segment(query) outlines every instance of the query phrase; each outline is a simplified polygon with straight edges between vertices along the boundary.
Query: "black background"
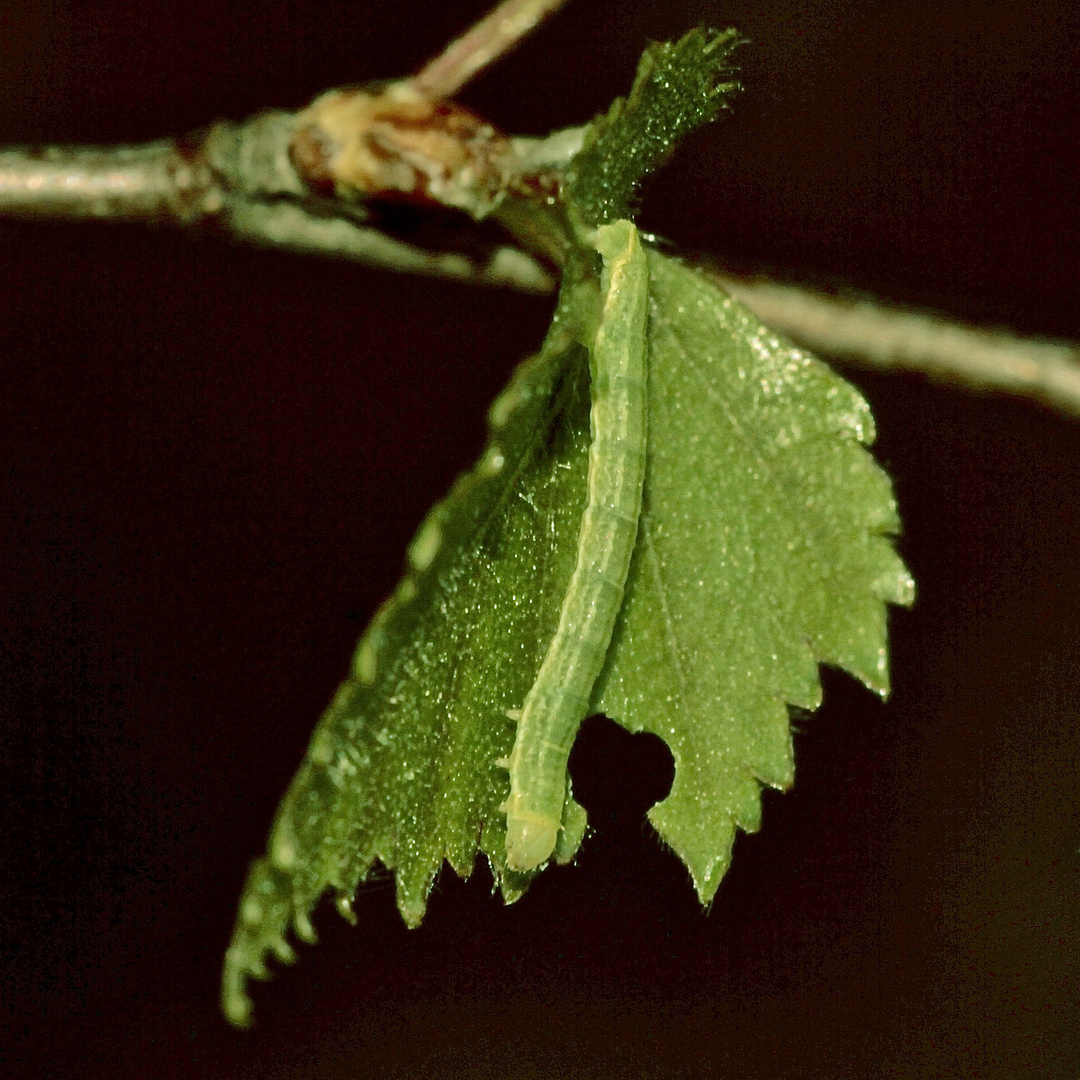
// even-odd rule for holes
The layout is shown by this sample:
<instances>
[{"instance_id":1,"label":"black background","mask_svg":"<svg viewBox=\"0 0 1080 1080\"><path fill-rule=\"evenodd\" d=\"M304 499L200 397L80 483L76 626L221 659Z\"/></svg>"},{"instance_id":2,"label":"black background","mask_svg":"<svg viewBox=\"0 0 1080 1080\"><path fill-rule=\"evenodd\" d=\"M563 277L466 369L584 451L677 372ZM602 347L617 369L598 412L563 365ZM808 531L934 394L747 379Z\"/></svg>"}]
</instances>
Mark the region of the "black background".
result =
<instances>
[{"instance_id":1,"label":"black background","mask_svg":"<svg viewBox=\"0 0 1080 1080\"><path fill-rule=\"evenodd\" d=\"M4 780L0 820L0 1072L71 1077L738 1077L1075 1077L1080 1071L1080 724L1080 427L1031 405L929 386L917 378L856 376L879 417L878 457L893 473L906 529L900 546L920 586L916 608L892 615L895 695L884 705L843 675L825 671L826 705L795 737L799 779L790 794L765 793L765 831L742 839L711 913L702 914L678 860L660 849L642 817L671 781L670 757L658 741L590 720L571 765L594 828L574 868L545 873L518 906L502 909L482 868L466 884L444 873L420 931L402 927L388 879L363 887L356 930L320 909L321 945L256 995L256 1030L237 1034L218 1015L218 973L243 875L367 618L395 581L413 528L482 445L482 414L512 367L539 342L551 302L235 247L225 240L134 227L0 224L0 734ZM737 25L754 43L743 52L745 92L730 118L695 138L651 187L642 224L690 249L1042 334L1080 339L1077 135L1080 10L1071 0L986 3L579 1L461 96L504 129L532 134L584 120L628 87L644 39L675 37L696 22ZM481 3L18 1L0 12L0 143L138 141L272 106L297 107L326 86L410 72L484 9Z\"/></svg>"}]
</instances>

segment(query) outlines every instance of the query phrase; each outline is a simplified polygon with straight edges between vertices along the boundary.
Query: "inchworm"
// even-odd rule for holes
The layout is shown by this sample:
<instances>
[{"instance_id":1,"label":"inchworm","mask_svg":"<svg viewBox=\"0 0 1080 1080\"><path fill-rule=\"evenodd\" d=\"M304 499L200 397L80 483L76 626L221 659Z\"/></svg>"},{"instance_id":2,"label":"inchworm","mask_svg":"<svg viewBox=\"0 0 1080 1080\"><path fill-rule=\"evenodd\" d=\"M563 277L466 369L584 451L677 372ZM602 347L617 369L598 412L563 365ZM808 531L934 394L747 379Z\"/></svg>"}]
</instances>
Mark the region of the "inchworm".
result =
<instances>
[{"instance_id":1,"label":"inchworm","mask_svg":"<svg viewBox=\"0 0 1080 1080\"><path fill-rule=\"evenodd\" d=\"M509 768L511 792L502 808L507 814L506 855L510 870L532 870L547 860L555 848L563 812L566 769L572 743L587 711L594 684L603 665L622 600L640 517L646 454L647 408L646 404L648 261L634 224L623 219L597 230L596 247L603 258L601 317L591 351L591 429L586 502L579 533L576 564L563 600L558 626L520 713L513 752L503 764Z\"/></svg>"}]
</instances>

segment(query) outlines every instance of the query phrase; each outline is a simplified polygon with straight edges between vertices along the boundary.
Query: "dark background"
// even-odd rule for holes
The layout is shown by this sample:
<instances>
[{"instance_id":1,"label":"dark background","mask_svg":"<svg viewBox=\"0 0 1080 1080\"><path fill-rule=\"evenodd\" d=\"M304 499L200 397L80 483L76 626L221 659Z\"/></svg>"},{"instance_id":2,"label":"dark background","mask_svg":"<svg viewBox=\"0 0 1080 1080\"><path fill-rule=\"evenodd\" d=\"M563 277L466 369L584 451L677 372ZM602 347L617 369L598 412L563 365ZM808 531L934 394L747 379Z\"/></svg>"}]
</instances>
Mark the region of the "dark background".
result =
<instances>
[{"instance_id":1,"label":"dark background","mask_svg":"<svg viewBox=\"0 0 1080 1080\"><path fill-rule=\"evenodd\" d=\"M566 1077L1075 1077L1080 1071L1080 515L1080 426L1031 405L929 386L917 378L855 375L879 417L878 457L894 475L906 531L900 545L920 587L915 609L892 615L895 694L885 706L845 676L825 671L826 705L797 735L798 782L790 794L765 793L765 831L737 842L734 865L708 915L701 913L680 863L656 843L642 816L671 780L670 758L660 742L590 720L571 764L594 829L573 869L546 872L518 906L502 909L482 868L466 884L445 872L420 931L403 929L386 878L361 890L358 930L320 909L321 945L256 995L256 1030L237 1034L218 1015L218 975L243 875L366 620L395 582L411 531L481 447L483 412L516 361L539 342L551 302L234 247L227 240L130 227L0 224L0 251L0 1073L123 1078ZM696 137L651 188L642 222L684 246L813 281L845 283L982 322L1080 339L1077 123L1080 8L1071 0L995 3L578 1L462 97L509 131L537 133L585 119L627 88L645 38L673 38L698 21L736 25L754 42L743 54L746 89L730 119ZM483 9L483 3L18 1L0 12L0 143L138 141L272 106L297 107L326 86L410 72Z\"/></svg>"}]
</instances>

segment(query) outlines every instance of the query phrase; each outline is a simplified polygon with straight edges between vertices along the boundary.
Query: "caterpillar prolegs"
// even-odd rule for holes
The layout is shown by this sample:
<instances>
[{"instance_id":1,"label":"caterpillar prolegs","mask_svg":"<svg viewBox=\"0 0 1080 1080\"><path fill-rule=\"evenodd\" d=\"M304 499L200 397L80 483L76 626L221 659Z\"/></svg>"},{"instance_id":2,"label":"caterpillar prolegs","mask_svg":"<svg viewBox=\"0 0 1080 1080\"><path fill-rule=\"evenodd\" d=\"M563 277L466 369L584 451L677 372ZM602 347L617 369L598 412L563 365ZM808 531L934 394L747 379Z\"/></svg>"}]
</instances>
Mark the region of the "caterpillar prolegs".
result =
<instances>
[{"instance_id":1,"label":"caterpillar prolegs","mask_svg":"<svg viewBox=\"0 0 1080 1080\"><path fill-rule=\"evenodd\" d=\"M603 259L601 317L590 354L591 400L587 501L579 531L576 564L563 600L558 626L520 713L514 747L508 760L511 793L502 807L507 816L506 853L509 869L528 872L547 860L555 848L563 812L567 761L577 732L586 715L593 688L605 659L622 600L640 516L646 453L647 412L646 408L648 261L634 224L621 220L598 229L595 244Z\"/></svg>"}]
</instances>

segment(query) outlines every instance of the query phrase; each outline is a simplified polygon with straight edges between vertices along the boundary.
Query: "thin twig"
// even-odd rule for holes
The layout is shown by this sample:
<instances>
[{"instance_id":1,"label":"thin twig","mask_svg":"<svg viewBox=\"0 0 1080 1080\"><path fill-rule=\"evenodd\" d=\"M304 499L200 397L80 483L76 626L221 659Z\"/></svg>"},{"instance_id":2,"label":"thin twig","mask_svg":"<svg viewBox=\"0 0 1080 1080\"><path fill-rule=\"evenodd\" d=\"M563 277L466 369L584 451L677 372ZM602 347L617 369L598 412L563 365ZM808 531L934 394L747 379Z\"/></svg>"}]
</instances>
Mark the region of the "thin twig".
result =
<instances>
[{"instance_id":1,"label":"thin twig","mask_svg":"<svg viewBox=\"0 0 1080 1080\"><path fill-rule=\"evenodd\" d=\"M563 6L566 0L504 0L500 5L449 46L410 80L414 90L427 97L438 99L451 97L481 70L511 50L541 22Z\"/></svg>"},{"instance_id":2,"label":"thin twig","mask_svg":"<svg viewBox=\"0 0 1080 1080\"><path fill-rule=\"evenodd\" d=\"M426 249L389 236L367 222L364 204L336 204L331 198L315 198L294 165L290 151L295 132L295 113L265 112L240 125L221 121L193 138L129 146L18 148L0 150L0 217L144 220L190 227L213 225L246 242L352 261L383 269L541 293L553 291L556 282L537 259L509 243L471 244L469 251ZM525 164L545 161L546 140L520 140L518 155ZM551 152L567 154L565 133L558 133Z\"/></svg>"},{"instance_id":3,"label":"thin twig","mask_svg":"<svg viewBox=\"0 0 1080 1080\"><path fill-rule=\"evenodd\" d=\"M889 308L864 300L850 301L800 287L718 273L721 284L769 326L815 352L873 370L918 372L934 380L972 389L998 391L1029 398L1067 414L1080 417L1080 346L1020 337L1001 331L987 331L952 323L937 316Z\"/></svg>"},{"instance_id":4,"label":"thin twig","mask_svg":"<svg viewBox=\"0 0 1080 1080\"><path fill-rule=\"evenodd\" d=\"M300 205L283 201L261 202L252 200L237 203L228 219L229 230L237 239L278 249L347 260L380 269L541 294L553 292L556 283L548 272L533 258L518 248L506 245L494 247L486 254L424 249L392 237L379 230L338 217L317 216Z\"/></svg>"},{"instance_id":5,"label":"thin twig","mask_svg":"<svg viewBox=\"0 0 1080 1080\"><path fill-rule=\"evenodd\" d=\"M52 147L39 150L8 149L0 152L0 213L17 216L85 218L175 219L190 216L195 188L200 179L185 161L172 139L142 145L111 147Z\"/></svg>"},{"instance_id":6,"label":"thin twig","mask_svg":"<svg viewBox=\"0 0 1080 1080\"><path fill-rule=\"evenodd\" d=\"M187 225L218 218L227 220L231 203L239 199L304 198L309 191L292 164L289 151L294 129L293 113L264 111L243 124L219 122L188 140L165 139L137 146L9 148L0 150L0 216L28 217L163 220Z\"/></svg>"},{"instance_id":7,"label":"thin twig","mask_svg":"<svg viewBox=\"0 0 1080 1080\"><path fill-rule=\"evenodd\" d=\"M344 198L339 187L326 192L298 166L298 125L310 120L311 107L303 113L265 112L242 124L218 123L192 138L125 147L0 150L0 216L149 219L187 225L213 223L246 240L399 270L536 292L549 291L555 284L542 262L560 265L562 253L547 231L542 207L520 197L494 198L495 216L513 236L510 244L475 245L469 252L420 248L382 233L362 190ZM821 354L871 369L910 371L969 388L1000 391L1032 399L1080 418L1080 347L960 326L932 315L897 310L866 301L848 301L795 286L716 273L718 281L768 325ZM561 6L564 0L506 0L404 85L423 101L447 97ZM517 179L560 173L581 145L582 128L557 133L546 140L507 140L479 122L435 131L429 146L403 142L402 162L415 164L416 153L457 147L473 164L477 139L495 140ZM427 192L429 201L459 207L458 202ZM365 129L353 134L362 139L373 134ZM337 100L331 93L313 103Z\"/></svg>"}]
</instances>

